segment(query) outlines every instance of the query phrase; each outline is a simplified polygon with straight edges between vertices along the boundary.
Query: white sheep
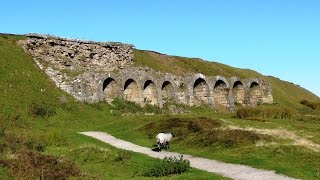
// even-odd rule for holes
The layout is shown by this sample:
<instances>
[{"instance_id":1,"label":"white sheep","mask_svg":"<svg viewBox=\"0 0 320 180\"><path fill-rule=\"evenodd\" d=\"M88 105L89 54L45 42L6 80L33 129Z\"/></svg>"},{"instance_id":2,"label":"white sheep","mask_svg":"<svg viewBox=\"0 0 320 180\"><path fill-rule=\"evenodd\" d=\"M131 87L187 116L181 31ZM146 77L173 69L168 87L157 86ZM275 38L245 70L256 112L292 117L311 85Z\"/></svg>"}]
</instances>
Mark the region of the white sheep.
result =
<instances>
[{"instance_id":1,"label":"white sheep","mask_svg":"<svg viewBox=\"0 0 320 180\"><path fill-rule=\"evenodd\" d=\"M158 148L159 151L161 151L161 148L165 146L166 146L166 150L167 148L168 150L169 146L171 140L174 136L172 132L168 133L162 133L164 132L160 133L156 136L156 143L158 144L156 144Z\"/></svg>"}]
</instances>

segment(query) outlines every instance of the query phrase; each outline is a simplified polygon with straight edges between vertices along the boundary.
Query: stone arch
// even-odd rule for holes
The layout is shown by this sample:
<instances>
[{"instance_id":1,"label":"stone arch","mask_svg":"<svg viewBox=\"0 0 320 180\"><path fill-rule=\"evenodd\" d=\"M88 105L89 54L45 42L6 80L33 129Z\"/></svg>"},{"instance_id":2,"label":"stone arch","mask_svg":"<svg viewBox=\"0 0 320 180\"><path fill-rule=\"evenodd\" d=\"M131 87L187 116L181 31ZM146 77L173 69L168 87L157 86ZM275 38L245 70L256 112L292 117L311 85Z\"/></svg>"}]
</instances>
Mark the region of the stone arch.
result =
<instances>
[{"instance_id":1,"label":"stone arch","mask_svg":"<svg viewBox=\"0 0 320 180\"><path fill-rule=\"evenodd\" d=\"M250 104L252 105L256 105L262 102L262 90L259 83L255 81L251 82L251 83L249 87L249 96Z\"/></svg>"},{"instance_id":2,"label":"stone arch","mask_svg":"<svg viewBox=\"0 0 320 180\"><path fill-rule=\"evenodd\" d=\"M123 96L125 100L131 101L139 104L141 103L140 98L140 88L138 84L135 80L131 79L129 79L125 81L124 88Z\"/></svg>"},{"instance_id":3,"label":"stone arch","mask_svg":"<svg viewBox=\"0 0 320 180\"><path fill-rule=\"evenodd\" d=\"M236 104L242 105L245 104L245 88L242 82L238 80L234 82L232 88L232 93L235 105Z\"/></svg>"},{"instance_id":4,"label":"stone arch","mask_svg":"<svg viewBox=\"0 0 320 180\"><path fill-rule=\"evenodd\" d=\"M163 104L168 100L174 100L175 98L175 93L173 85L170 81L164 81L161 87L161 96Z\"/></svg>"},{"instance_id":5,"label":"stone arch","mask_svg":"<svg viewBox=\"0 0 320 180\"><path fill-rule=\"evenodd\" d=\"M113 78L109 77L103 81L103 97L106 102L110 103L114 100L112 99L119 97L120 93L118 84Z\"/></svg>"},{"instance_id":6,"label":"stone arch","mask_svg":"<svg viewBox=\"0 0 320 180\"><path fill-rule=\"evenodd\" d=\"M199 78L194 81L193 88L193 95L194 99L193 101L193 105L198 106L202 105L203 104L209 104L209 102L210 92L209 87L206 81L202 78Z\"/></svg>"},{"instance_id":7,"label":"stone arch","mask_svg":"<svg viewBox=\"0 0 320 180\"><path fill-rule=\"evenodd\" d=\"M157 89L155 83L151 80L147 80L144 84L143 89L143 93L144 103L148 103L153 105L157 105L158 103L157 93Z\"/></svg>"},{"instance_id":8,"label":"stone arch","mask_svg":"<svg viewBox=\"0 0 320 180\"><path fill-rule=\"evenodd\" d=\"M220 78L216 80L214 84L213 94L214 98L214 102L216 107L230 107L229 100L229 86L226 80Z\"/></svg>"}]
</instances>

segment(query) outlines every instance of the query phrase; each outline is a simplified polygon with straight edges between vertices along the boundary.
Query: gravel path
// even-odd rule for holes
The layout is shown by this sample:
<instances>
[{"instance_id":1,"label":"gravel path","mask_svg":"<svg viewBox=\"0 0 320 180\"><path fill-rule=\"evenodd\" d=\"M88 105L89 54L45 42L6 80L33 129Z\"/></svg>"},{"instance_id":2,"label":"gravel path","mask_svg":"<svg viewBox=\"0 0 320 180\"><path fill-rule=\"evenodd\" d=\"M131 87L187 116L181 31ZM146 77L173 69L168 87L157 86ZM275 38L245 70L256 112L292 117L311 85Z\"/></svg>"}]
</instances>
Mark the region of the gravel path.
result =
<instances>
[{"instance_id":1,"label":"gravel path","mask_svg":"<svg viewBox=\"0 0 320 180\"><path fill-rule=\"evenodd\" d=\"M192 167L202 170L215 173L227 177L234 179L243 180L288 180L293 178L282 175L275 174L274 171L263 170L250 167L249 166L233 164L221 162L219 161L202 158L191 156L192 155L183 154L184 158L189 160ZM162 151L160 152L155 152L148 148L144 147L122 140L103 132L79 132L81 134L95 138L111 145L117 148L128 150L139 153L145 154L151 157L156 158L162 159L169 156L173 156L177 157L182 154L171 152Z\"/></svg>"}]
</instances>

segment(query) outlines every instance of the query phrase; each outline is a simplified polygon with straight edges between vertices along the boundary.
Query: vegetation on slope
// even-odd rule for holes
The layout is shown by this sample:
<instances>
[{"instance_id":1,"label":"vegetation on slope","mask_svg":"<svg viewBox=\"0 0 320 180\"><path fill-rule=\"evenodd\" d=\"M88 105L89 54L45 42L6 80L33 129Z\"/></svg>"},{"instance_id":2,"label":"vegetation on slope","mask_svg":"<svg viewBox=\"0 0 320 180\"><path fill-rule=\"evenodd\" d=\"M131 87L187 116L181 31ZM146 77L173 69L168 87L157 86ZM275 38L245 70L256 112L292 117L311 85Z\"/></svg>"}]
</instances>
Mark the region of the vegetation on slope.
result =
<instances>
[{"instance_id":1,"label":"vegetation on slope","mask_svg":"<svg viewBox=\"0 0 320 180\"><path fill-rule=\"evenodd\" d=\"M16 45L16 41L24 36L0 35L0 99L0 174L5 180L9 175L14 177L13 168L27 166L32 170L27 177L40 177L36 172L47 172L45 179L58 176L62 178L69 177L63 172L59 175L56 170L60 168L71 171L80 178L95 179L120 178L147 178L140 175L149 170L145 167L156 165L158 161L143 155L117 149L96 140L76 133L80 131L105 131L115 136L150 148L154 142L155 132L171 130L178 132L170 147L172 151L187 153L228 162L245 164L255 167L274 170L279 173L302 179L316 179L320 177L320 160L319 153L308 148L311 141L320 144L319 124L320 119L316 112L313 116L297 115L291 115L282 119L266 117L268 121L261 121L257 118L236 119L233 113L216 113L207 107L189 108L182 106L176 106L183 109L190 113L178 115L167 114L157 107L150 107L142 108L128 102L115 101L113 107L104 103L90 104L76 102L71 96L59 90L33 62L31 57ZM237 69L227 66L198 60L194 62L187 58L169 57L168 63L175 59L182 64L178 72L182 73L188 68L206 75L217 75L247 77L256 77L260 75L253 71ZM278 106L292 104L299 109L304 108L309 113L317 111L297 102L295 96L299 95L310 102L317 102L316 98L303 89L271 77L267 77L273 85L274 93ZM214 174L192 169L186 173L168 176L171 179L224 179ZM140 51L142 58L135 63L142 65L149 63L151 67L161 70L160 61L156 62L149 58L149 52L135 50L135 54ZM261 129L261 133L269 130L277 135L259 133L257 130L253 131L249 128ZM52 168L52 162L66 162L56 169ZM43 163L39 167L29 159L41 159ZM307 140L305 144L294 144L303 138ZM174 64L167 68L169 72L174 73ZM292 133L296 135L289 138L278 138L283 136L287 137ZM288 91L297 94L287 96ZM214 69L207 68L208 64ZM15 157L21 157L20 161Z\"/></svg>"},{"instance_id":2,"label":"vegetation on slope","mask_svg":"<svg viewBox=\"0 0 320 180\"><path fill-rule=\"evenodd\" d=\"M105 103L91 105L77 102L72 97L55 86L53 82L49 80L43 71L39 69L32 59L33 58L22 50L16 43L17 40L25 38L24 36L8 35L0 34L0 155L0 179L17 179L21 178L38 179L63 179L72 176L76 176L81 179L85 179L136 178L143 179L144 177L140 175L146 168L158 162L154 159L145 156L140 154L120 150L96 140L79 134L76 132L94 130L103 131L102 126L107 122L113 121L121 119L122 112L118 115L114 114L110 107ZM224 179L223 177L197 170L193 169L180 175L171 175L170 178L175 179L188 179L198 177L213 179Z\"/></svg>"},{"instance_id":3,"label":"vegetation on slope","mask_svg":"<svg viewBox=\"0 0 320 180\"><path fill-rule=\"evenodd\" d=\"M254 71L248 69L244 69L236 68L215 62L210 62L199 59L165 55L150 51L139 50L135 49L134 52L134 60L137 65L144 66L148 66L154 69L164 72L168 72L173 74L180 75L188 73L201 73L207 76L212 76L221 75L227 77L237 76L243 79L248 78L263 78L270 82L272 86L273 90L273 94L275 102L281 105L292 107L298 109L302 109L305 107L300 104L301 100L305 99L311 101L315 101L319 100L319 98L305 89L293 84L289 82L282 81L276 78L268 76L264 76Z\"/></svg>"}]
</instances>

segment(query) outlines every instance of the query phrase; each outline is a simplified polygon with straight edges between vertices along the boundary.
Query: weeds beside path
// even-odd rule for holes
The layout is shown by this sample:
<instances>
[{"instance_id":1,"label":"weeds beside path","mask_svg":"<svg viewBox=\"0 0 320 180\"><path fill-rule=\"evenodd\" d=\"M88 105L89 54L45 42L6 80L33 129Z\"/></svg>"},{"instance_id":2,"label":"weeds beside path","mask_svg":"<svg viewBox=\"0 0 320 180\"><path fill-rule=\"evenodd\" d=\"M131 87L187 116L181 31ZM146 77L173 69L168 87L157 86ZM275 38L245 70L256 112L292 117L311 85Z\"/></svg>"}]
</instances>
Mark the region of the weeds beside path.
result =
<instances>
[{"instance_id":1,"label":"weeds beside path","mask_svg":"<svg viewBox=\"0 0 320 180\"><path fill-rule=\"evenodd\" d=\"M228 177L234 179L239 179L243 180L248 179L252 179L261 180L266 179L283 180L292 179L292 178L282 175L275 174L273 171L262 170L243 165L239 165L221 162L214 160L196 157L189 155L183 154L184 158L190 161L191 166L198 169L219 174L223 176ZM147 155L151 157L162 159L166 157L178 157L182 154L177 153L164 151L160 152L155 152L148 148L144 147L122 140L103 132L79 132L81 134L95 138L111 145L115 147Z\"/></svg>"}]
</instances>

